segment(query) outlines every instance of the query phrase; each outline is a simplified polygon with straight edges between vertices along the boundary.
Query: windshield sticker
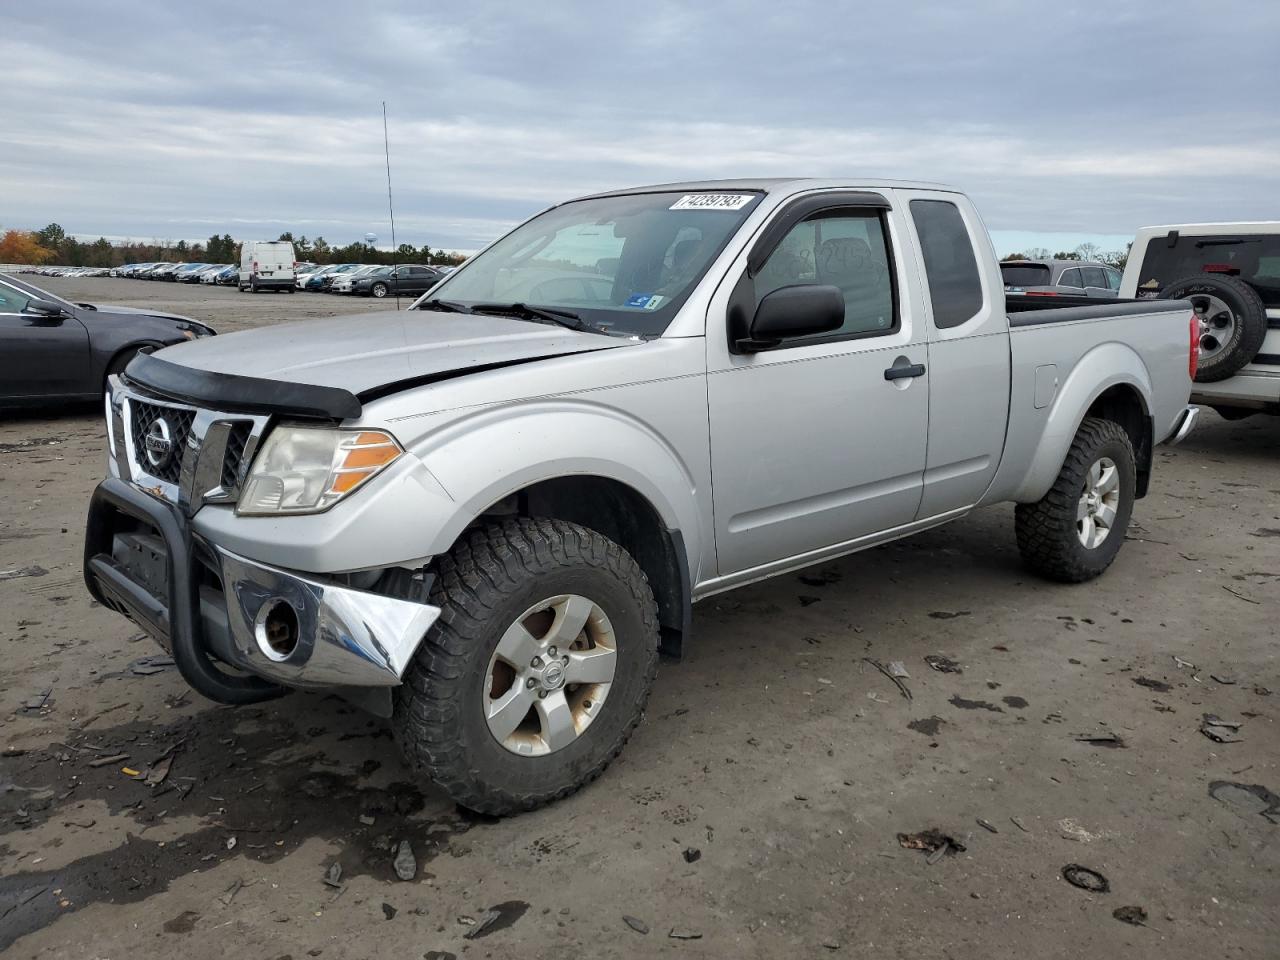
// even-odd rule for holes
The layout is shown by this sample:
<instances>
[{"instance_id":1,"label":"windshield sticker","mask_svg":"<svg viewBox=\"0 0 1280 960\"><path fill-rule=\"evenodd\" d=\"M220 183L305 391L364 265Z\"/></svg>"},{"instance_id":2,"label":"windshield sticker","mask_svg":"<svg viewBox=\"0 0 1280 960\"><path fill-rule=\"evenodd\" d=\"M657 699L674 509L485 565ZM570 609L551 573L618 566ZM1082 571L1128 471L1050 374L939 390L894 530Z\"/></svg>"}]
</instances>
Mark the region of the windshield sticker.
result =
<instances>
[{"instance_id":1,"label":"windshield sticker","mask_svg":"<svg viewBox=\"0 0 1280 960\"><path fill-rule=\"evenodd\" d=\"M627 307L641 309L654 309L656 305L651 302L655 301L659 301L663 298L647 293L637 293L628 297L624 305Z\"/></svg>"},{"instance_id":2,"label":"windshield sticker","mask_svg":"<svg viewBox=\"0 0 1280 960\"><path fill-rule=\"evenodd\" d=\"M698 193L684 195L668 208L672 210L701 209L709 210L732 211L740 210L754 199L754 194L727 194Z\"/></svg>"},{"instance_id":3,"label":"windshield sticker","mask_svg":"<svg viewBox=\"0 0 1280 960\"><path fill-rule=\"evenodd\" d=\"M657 309L667 298L660 295L655 295L650 297L647 303L645 304L644 309L652 311Z\"/></svg>"}]
</instances>

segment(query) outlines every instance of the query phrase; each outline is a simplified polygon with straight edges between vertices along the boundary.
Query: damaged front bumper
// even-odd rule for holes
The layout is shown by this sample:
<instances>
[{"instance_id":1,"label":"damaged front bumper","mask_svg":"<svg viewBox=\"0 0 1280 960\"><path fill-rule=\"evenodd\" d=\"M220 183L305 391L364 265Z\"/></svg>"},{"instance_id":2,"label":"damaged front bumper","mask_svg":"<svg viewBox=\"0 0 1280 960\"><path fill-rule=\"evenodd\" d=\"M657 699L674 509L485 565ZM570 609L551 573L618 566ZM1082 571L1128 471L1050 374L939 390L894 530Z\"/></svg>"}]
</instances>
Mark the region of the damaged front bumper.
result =
<instances>
[{"instance_id":1,"label":"damaged front bumper","mask_svg":"<svg viewBox=\"0 0 1280 960\"><path fill-rule=\"evenodd\" d=\"M422 638L441 613L438 607L358 589L254 562L192 535L186 519L175 507L113 477L100 484L92 497L86 534L85 577L90 592L99 602L129 617L171 652L183 677L202 694L223 703L253 702L280 695L289 688L338 689L369 705L388 700L358 696L359 690L397 686Z\"/></svg>"}]
</instances>

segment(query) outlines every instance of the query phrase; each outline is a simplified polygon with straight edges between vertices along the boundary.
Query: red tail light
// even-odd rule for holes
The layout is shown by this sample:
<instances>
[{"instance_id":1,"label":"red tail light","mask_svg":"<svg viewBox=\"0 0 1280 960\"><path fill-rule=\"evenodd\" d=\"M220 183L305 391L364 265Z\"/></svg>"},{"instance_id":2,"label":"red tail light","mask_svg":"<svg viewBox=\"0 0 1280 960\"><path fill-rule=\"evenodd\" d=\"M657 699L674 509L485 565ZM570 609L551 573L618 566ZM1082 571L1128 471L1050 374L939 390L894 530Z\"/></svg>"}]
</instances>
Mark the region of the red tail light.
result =
<instances>
[{"instance_id":1,"label":"red tail light","mask_svg":"<svg viewBox=\"0 0 1280 960\"><path fill-rule=\"evenodd\" d=\"M1025 296L1055 297L1060 295L1057 291L1025 291Z\"/></svg>"},{"instance_id":2,"label":"red tail light","mask_svg":"<svg viewBox=\"0 0 1280 960\"><path fill-rule=\"evenodd\" d=\"M259 266L258 261L252 261L252 272L257 273Z\"/></svg>"},{"instance_id":3,"label":"red tail light","mask_svg":"<svg viewBox=\"0 0 1280 960\"><path fill-rule=\"evenodd\" d=\"M1198 369L1199 335L1199 319L1194 310L1191 315L1189 324L1190 340L1190 345L1188 362L1189 376L1194 382Z\"/></svg>"},{"instance_id":4,"label":"red tail light","mask_svg":"<svg viewBox=\"0 0 1280 960\"><path fill-rule=\"evenodd\" d=\"M1232 275L1240 275L1240 268L1227 263L1222 264L1206 264L1202 267L1202 271L1206 273L1212 273Z\"/></svg>"}]
</instances>

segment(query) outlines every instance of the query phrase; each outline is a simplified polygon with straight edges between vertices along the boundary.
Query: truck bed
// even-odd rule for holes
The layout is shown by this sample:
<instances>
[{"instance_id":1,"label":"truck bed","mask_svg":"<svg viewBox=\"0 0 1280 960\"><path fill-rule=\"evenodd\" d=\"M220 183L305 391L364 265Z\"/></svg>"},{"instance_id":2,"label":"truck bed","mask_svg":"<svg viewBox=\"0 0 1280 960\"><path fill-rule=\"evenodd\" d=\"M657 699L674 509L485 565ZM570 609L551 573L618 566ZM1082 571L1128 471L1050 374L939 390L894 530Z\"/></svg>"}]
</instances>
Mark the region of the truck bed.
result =
<instances>
[{"instance_id":1,"label":"truck bed","mask_svg":"<svg viewBox=\"0 0 1280 960\"><path fill-rule=\"evenodd\" d=\"M1088 320L1108 319L1152 313L1166 313L1178 310L1191 311L1190 303L1186 301L1119 299L1103 299L1081 296L1006 296L1006 309L1011 327Z\"/></svg>"}]
</instances>

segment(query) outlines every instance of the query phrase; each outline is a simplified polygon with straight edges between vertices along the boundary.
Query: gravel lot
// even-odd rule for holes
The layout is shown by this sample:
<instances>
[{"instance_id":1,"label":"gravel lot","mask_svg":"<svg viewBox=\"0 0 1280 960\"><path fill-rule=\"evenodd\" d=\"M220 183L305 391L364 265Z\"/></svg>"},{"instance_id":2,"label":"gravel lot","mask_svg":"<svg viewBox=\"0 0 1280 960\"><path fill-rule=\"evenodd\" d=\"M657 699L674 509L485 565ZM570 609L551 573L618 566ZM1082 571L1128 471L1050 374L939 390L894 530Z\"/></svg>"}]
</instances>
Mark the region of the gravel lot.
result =
<instances>
[{"instance_id":1,"label":"gravel lot","mask_svg":"<svg viewBox=\"0 0 1280 960\"><path fill-rule=\"evenodd\" d=\"M1131 539L1106 577L1078 588L1042 583L1022 572L1014 545L1011 507L990 508L935 532L710 600L696 608L690 656L661 670L648 717L619 760L596 785L543 811L495 823L465 816L427 785L411 784L385 728L337 700L299 694L258 709L217 708L189 692L172 669L152 673L137 661L159 651L124 619L92 605L79 575L84 509L104 466L104 437L97 406L0 415L0 952L7 957L363 958L372 956L623 957L1276 957L1280 938L1280 668L1276 628L1280 564L1280 419L1226 423L1210 413L1183 447L1159 450L1151 495L1137 505ZM242 295L233 290L120 280L38 281L63 297L172 309L228 330L387 306L320 295ZM895 835L937 828L958 842L941 859L901 846ZM1079 890L1061 877L1066 865L1079 863L1108 877L1110 892ZM415 881L396 880L390 847L409 838L420 862ZM863 658L905 663L910 700ZM1204 713L1241 725L1223 744L1199 732ZM923 660L936 653L954 659L964 672L937 672ZM1143 927L1112 917L1126 905L1147 911ZM46 573L5 579L4 572L34 566ZM337 888L322 882L333 863L342 868ZM487 929L470 925L497 910Z\"/></svg>"}]
</instances>

